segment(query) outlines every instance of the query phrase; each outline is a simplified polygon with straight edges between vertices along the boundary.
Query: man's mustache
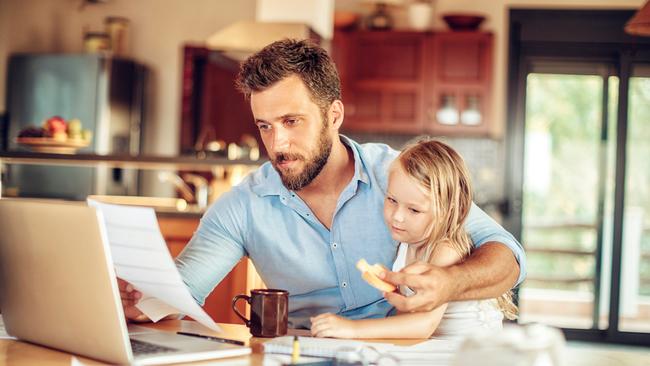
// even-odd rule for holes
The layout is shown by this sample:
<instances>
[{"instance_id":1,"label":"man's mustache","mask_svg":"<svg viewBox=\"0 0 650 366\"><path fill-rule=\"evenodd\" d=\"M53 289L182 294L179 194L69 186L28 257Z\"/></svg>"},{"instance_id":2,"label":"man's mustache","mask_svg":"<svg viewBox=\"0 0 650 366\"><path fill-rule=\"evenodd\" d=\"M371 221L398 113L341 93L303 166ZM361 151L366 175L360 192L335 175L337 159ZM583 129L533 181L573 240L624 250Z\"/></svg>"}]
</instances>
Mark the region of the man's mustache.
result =
<instances>
[{"instance_id":1,"label":"man's mustache","mask_svg":"<svg viewBox=\"0 0 650 366\"><path fill-rule=\"evenodd\" d=\"M277 163L281 163L287 160L304 160L304 158L302 155L295 153L276 153L274 161Z\"/></svg>"}]
</instances>

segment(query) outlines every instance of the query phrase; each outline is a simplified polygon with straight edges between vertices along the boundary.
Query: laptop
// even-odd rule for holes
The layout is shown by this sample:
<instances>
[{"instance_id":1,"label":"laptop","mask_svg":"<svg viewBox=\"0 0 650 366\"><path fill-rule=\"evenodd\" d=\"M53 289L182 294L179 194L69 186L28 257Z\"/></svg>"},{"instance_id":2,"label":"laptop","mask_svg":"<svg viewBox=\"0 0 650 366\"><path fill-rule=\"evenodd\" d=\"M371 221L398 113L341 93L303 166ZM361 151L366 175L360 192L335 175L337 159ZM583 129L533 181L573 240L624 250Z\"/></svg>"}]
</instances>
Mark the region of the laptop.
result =
<instances>
[{"instance_id":1,"label":"laptop","mask_svg":"<svg viewBox=\"0 0 650 366\"><path fill-rule=\"evenodd\" d=\"M59 202L55 203L23 199L0 199L0 307L7 332L18 339L115 364L158 364L184 362L249 354L251 348L180 335L139 326L132 327L131 334L127 329L110 252L98 211L84 204Z\"/></svg>"}]
</instances>

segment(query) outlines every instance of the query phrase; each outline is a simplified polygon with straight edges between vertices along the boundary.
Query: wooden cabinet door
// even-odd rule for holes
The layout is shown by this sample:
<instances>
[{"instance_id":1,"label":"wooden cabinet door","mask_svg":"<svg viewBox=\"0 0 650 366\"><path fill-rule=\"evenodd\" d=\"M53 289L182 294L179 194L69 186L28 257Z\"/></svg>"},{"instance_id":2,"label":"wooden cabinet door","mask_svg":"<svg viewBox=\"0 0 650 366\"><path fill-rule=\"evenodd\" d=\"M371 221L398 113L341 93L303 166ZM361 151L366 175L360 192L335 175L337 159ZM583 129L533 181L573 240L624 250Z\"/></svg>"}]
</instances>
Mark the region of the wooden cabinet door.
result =
<instances>
[{"instance_id":1,"label":"wooden cabinet door","mask_svg":"<svg viewBox=\"0 0 650 366\"><path fill-rule=\"evenodd\" d=\"M492 73L492 34L483 32L445 32L435 34L429 41L427 62L429 66L425 106L425 126L428 131L434 134L461 135L484 135L489 133L490 128Z\"/></svg>"},{"instance_id":2,"label":"wooden cabinet door","mask_svg":"<svg viewBox=\"0 0 650 366\"><path fill-rule=\"evenodd\" d=\"M262 146L262 142L254 122L249 103L241 93L236 90L235 83L236 76L239 70L239 62L231 59L217 51L213 51L206 48L187 45L184 47L181 111L181 120L180 143L181 152L186 154L195 153L196 148L202 148L204 144L211 141L222 140L226 143L232 143L242 144L242 136L249 135L257 140L258 146Z\"/></svg>"},{"instance_id":3,"label":"wooden cabinet door","mask_svg":"<svg viewBox=\"0 0 650 366\"><path fill-rule=\"evenodd\" d=\"M344 131L391 132L417 133L422 130L423 114L424 70L424 55L425 33L417 32L395 32L362 31L358 32L339 32L335 33L333 54L341 77L345 110Z\"/></svg>"}]
</instances>

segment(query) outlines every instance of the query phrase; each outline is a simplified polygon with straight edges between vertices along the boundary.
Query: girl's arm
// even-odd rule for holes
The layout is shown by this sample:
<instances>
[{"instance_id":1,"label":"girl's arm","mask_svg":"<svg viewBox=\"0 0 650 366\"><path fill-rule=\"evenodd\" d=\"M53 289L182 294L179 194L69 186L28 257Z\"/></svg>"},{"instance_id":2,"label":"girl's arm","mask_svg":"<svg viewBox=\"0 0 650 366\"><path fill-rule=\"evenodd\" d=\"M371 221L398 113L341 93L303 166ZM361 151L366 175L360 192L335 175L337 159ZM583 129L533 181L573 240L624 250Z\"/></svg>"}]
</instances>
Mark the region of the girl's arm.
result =
<instances>
[{"instance_id":1,"label":"girl's arm","mask_svg":"<svg viewBox=\"0 0 650 366\"><path fill-rule=\"evenodd\" d=\"M311 319L312 323L311 331L313 336L320 337L347 338L429 338L433 333L437 327L448 304L445 304L431 311L425 312L404 313L384 318L367 319L353 320L329 313L322 314Z\"/></svg>"},{"instance_id":2,"label":"girl's arm","mask_svg":"<svg viewBox=\"0 0 650 366\"><path fill-rule=\"evenodd\" d=\"M313 336L322 337L347 338L428 338L432 335L439 324L448 304L444 304L430 311L420 312L401 313L397 315L384 318L352 320L343 317L328 313L311 318L312 324L311 331ZM452 247L444 244L438 246L433 254L431 263L438 266L448 266L459 262L461 257Z\"/></svg>"}]
</instances>

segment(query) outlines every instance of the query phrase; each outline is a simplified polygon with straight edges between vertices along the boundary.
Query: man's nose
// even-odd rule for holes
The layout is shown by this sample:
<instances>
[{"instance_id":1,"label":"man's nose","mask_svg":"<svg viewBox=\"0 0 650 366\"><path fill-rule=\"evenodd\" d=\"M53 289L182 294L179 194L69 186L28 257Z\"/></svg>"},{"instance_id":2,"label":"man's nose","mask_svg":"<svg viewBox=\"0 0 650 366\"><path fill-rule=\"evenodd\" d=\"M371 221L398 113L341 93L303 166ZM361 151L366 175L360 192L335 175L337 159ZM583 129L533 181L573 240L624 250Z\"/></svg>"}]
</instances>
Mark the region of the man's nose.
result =
<instances>
[{"instance_id":1,"label":"man's nose","mask_svg":"<svg viewBox=\"0 0 650 366\"><path fill-rule=\"evenodd\" d=\"M273 140L272 142L274 151L282 151L286 150L289 146L290 142L289 136L289 132L283 127L279 127L274 129Z\"/></svg>"}]
</instances>

